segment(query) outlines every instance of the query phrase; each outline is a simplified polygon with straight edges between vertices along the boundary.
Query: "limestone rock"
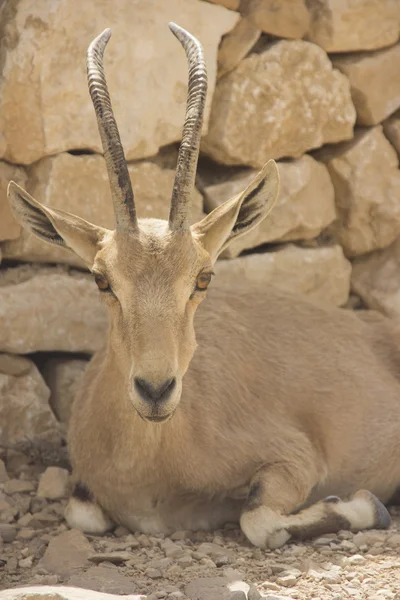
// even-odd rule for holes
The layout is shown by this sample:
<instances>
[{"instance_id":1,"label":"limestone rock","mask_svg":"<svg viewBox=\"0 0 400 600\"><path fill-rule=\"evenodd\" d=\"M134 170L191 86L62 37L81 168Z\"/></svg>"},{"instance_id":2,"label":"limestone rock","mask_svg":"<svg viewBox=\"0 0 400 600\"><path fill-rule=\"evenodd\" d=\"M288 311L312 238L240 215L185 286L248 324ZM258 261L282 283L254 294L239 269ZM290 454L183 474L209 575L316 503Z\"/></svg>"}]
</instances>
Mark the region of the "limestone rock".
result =
<instances>
[{"instance_id":1,"label":"limestone rock","mask_svg":"<svg viewBox=\"0 0 400 600\"><path fill-rule=\"evenodd\" d=\"M75 587L40 585L9 589L1 592L1 600L118 600L122 596L83 589ZM124 600L146 600L146 596L130 594L123 596Z\"/></svg>"},{"instance_id":2,"label":"limestone rock","mask_svg":"<svg viewBox=\"0 0 400 600\"><path fill-rule=\"evenodd\" d=\"M333 58L333 65L349 78L352 98L357 112L357 123L361 125L373 125L378 124L400 107L400 79L398 75L400 68L400 42L392 47L374 52L357 53Z\"/></svg>"},{"instance_id":3,"label":"limestone rock","mask_svg":"<svg viewBox=\"0 0 400 600\"><path fill-rule=\"evenodd\" d=\"M373 50L392 45L399 39L399 29L398 15L399 9L398 0L346 0L338 2L334 0L308 0L307 4L311 15L311 22L307 37L310 41L314 42L329 52L351 52L363 50Z\"/></svg>"},{"instance_id":4,"label":"limestone rock","mask_svg":"<svg viewBox=\"0 0 400 600\"><path fill-rule=\"evenodd\" d=\"M334 190L326 167L309 156L305 155L300 159L278 163L280 175L280 195L277 204L265 220L256 228L228 247L224 256L236 256L245 249L256 247L268 242L313 239L335 219ZM210 211L225 201L243 191L250 183L256 174L255 170L245 170L224 182L204 188L206 210Z\"/></svg>"},{"instance_id":5,"label":"limestone rock","mask_svg":"<svg viewBox=\"0 0 400 600\"><path fill-rule=\"evenodd\" d=\"M4 483L9 480L9 478L4 461L1 458L0 461L0 483Z\"/></svg>"},{"instance_id":6,"label":"limestone rock","mask_svg":"<svg viewBox=\"0 0 400 600\"><path fill-rule=\"evenodd\" d=\"M252 254L231 260L222 260L217 262L215 269L218 279L218 284L223 287L230 279L239 277L243 282L243 287L248 282L258 281L262 280L266 288L270 285L291 292L305 295L315 302L340 306L346 303L349 294L351 271L351 265L345 258L340 246L312 248L302 248L291 244L287 244L277 251L271 252Z\"/></svg>"},{"instance_id":7,"label":"limestone rock","mask_svg":"<svg viewBox=\"0 0 400 600\"><path fill-rule=\"evenodd\" d=\"M92 352L99 348L104 341L107 328L107 318L105 309L91 275L61 267L20 266L15 268L0 271L0 351L15 353L27 353L41 351L63 351ZM46 402L50 394L46 387Z\"/></svg>"},{"instance_id":8,"label":"limestone rock","mask_svg":"<svg viewBox=\"0 0 400 600\"><path fill-rule=\"evenodd\" d=\"M129 594L135 591L136 586L134 582L129 578L120 573L117 569L116 569L105 564L92 567L82 574L74 574L68 581L69 585L99 592L105 592L105 600L109 598L117 598L116 596L110 596L107 594L124 594L123 599L132 598L130 595L126 596L125 594ZM97 600L96 599L98 594L94 594L93 600ZM121 600L121 595L117 599ZM135 600L139 597L134 596ZM93 599L90 594L90 600Z\"/></svg>"},{"instance_id":9,"label":"limestone rock","mask_svg":"<svg viewBox=\"0 0 400 600\"><path fill-rule=\"evenodd\" d=\"M262 31L247 18L242 18L231 31L223 38L218 51L218 77L222 76L236 67L243 58L247 55L258 40Z\"/></svg>"},{"instance_id":10,"label":"limestone rock","mask_svg":"<svg viewBox=\"0 0 400 600\"><path fill-rule=\"evenodd\" d=\"M236 69L219 80L214 95L208 135L203 139L202 150L219 162L231 165L248 165L260 168L269 158L299 157L307 150L329 142L338 142L352 137L355 112L351 99L348 80L332 66L325 52L317 46L308 42L283 40L269 44L260 54L252 54L241 62Z\"/></svg>"},{"instance_id":11,"label":"limestone rock","mask_svg":"<svg viewBox=\"0 0 400 600\"><path fill-rule=\"evenodd\" d=\"M46 498L52 500L56 500L67 496L69 487L69 474L67 470L59 467L48 467L40 478L37 492L37 496L41 498Z\"/></svg>"},{"instance_id":12,"label":"limestone rock","mask_svg":"<svg viewBox=\"0 0 400 600\"><path fill-rule=\"evenodd\" d=\"M50 404L55 415L60 422L67 424L69 421L72 405L74 399L81 382L82 377L88 365L88 361L81 359L59 358L53 358L46 362L42 372L44 378L50 390Z\"/></svg>"},{"instance_id":13,"label":"limestone rock","mask_svg":"<svg viewBox=\"0 0 400 600\"><path fill-rule=\"evenodd\" d=\"M389 118L383 123L383 130L385 135L390 142L394 146L400 158L400 110L393 115Z\"/></svg>"},{"instance_id":14,"label":"limestone rock","mask_svg":"<svg viewBox=\"0 0 400 600\"><path fill-rule=\"evenodd\" d=\"M332 232L341 244L348 256L357 256L390 245L400 233L400 172L396 153L383 134L381 125L374 128L358 130L351 142L322 149L317 155L327 166L334 186L338 219L332 227Z\"/></svg>"},{"instance_id":15,"label":"limestone rock","mask_svg":"<svg viewBox=\"0 0 400 600\"><path fill-rule=\"evenodd\" d=\"M114 228L114 216L105 162L101 155L85 155L75 156L68 153L63 153L55 156L44 158L29 169L29 178L27 184L27 191L43 204L75 214L97 225L109 228ZM173 170L161 168L153 163L145 161L128 166L135 195L135 200L139 217L143 218L154 217L168 219L172 188L175 174ZM28 261L68 263L72 265L83 266L82 262L73 252L42 241L24 229L19 239L2 244L3 257ZM202 218L202 196L196 189L193 195L193 205L192 216L194 221Z\"/></svg>"},{"instance_id":16,"label":"limestone rock","mask_svg":"<svg viewBox=\"0 0 400 600\"><path fill-rule=\"evenodd\" d=\"M26 174L23 168L22 168L0 161L0 241L5 240L10 240L16 238L20 235L21 227L14 219L10 209L7 197L7 189L9 181L13 180L24 187L26 180Z\"/></svg>"},{"instance_id":17,"label":"limestone rock","mask_svg":"<svg viewBox=\"0 0 400 600\"><path fill-rule=\"evenodd\" d=\"M370 254L364 257L361 257L353 262L352 284L352 288L361 298L364 304L369 308L377 310L391 317L400 318L400 293L399 289L400 267L400 237L392 245L385 249Z\"/></svg>"},{"instance_id":18,"label":"limestone rock","mask_svg":"<svg viewBox=\"0 0 400 600\"><path fill-rule=\"evenodd\" d=\"M56 574L64 577L72 575L78 568L83 567L88 563L88 556L92 551L92 547L83 533L75 529L72 529L54 537L50 542L42 559L39 564L52 574Z\"/></svg>"},{"instance_id":19,"label":"limestone rock","mask_svg":"<svg viewBox=\"0 0 400 600\"><path fill-rule=\"evenodd\" d=\"M206 577L199 579L195 579L185 586L185 594L192 600L247 600L247 592L251 586L241 581L234 581L228 577Z\"/></svg>"},{"instance_id":20,"label":"limestone rock","mask_svg":"<svg viewBox=\"0 0 400 600\"><path fill-rule=\"evenodd\" d=\"M160 147L180 139L184 117L187 87L187 68L185 55L179 43L168 28L168 21L175 21L202 41L209 70L209 93L205 119L206 130L216 71L216 55L221 36L235 25L238 14L208 3L195 0L171 0L165 2L134 0L119 0L117 10L109 10L109 0L100 0L94 4L73 0L67 3L44 0L38 3L24 0L3 9L1 35L4 50L4 64L0 90L0 156L11 162L28 164L48 155L71 149L89 149L99 152L101 148L94 112L87 88L85 59L88 45L107 26L112 29L113 35L105 56L105 67L114 109L128 160L154 155Z\"/></svg>"},{"instance_id":21,"label":"limestone rock","mask_svg":"<svg viewBox=\"0 0 400 600\"><path fill-rule=\"evenodd\" d=\"M33 362L25 358L0 353L0 445L15 445L28 439L34 441L37 437L51 432L57 428L57 423L48 403L49 391L36 367Z\"/></svg>"},{"instance_id":22,"label":"limestone rock","mask_svg":"<svg viewBox=\"0 0 400 600\"><path fill-rule=\"evenodd\" d=\"M305 0L244 0L243 5L244 14L248 16L256 26L264 32L279 37L297 39L302 38L306 33L309 27L310 21L310 16L306 6Z\"/></svg>"},{"instance_id":23,"label":"limestone rock","mask_svg":"<svg viewBox=\"0 0 400 600\"><path fill-rule=\"evenodd\" d=\"M240 0L206 0L209 2L223 6L231 10L239 10Z\"/></svg>"}]
</instances>

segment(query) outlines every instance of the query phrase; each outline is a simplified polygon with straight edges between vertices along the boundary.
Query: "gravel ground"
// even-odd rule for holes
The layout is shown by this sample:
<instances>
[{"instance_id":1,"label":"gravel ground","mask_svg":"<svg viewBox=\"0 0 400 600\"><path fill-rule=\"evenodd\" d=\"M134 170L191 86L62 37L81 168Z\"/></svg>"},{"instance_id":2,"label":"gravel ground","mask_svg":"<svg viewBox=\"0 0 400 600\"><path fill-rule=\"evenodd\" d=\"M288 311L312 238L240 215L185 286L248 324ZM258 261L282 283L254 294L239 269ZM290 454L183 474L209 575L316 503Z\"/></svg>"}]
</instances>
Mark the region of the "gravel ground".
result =
<instances>
[{"instance_id":1,"label":"gravel ground","mask_svg":"<svg viewBox=\"0 0 400 600\"><path fill-rule=\"evenodd\" d=\"M0 460L0 590L31 584L67 584L117 594L148 594L148 600L163 598L174 600L187 598L187 584L198 578L233 576L255 586L247 597L251 600L263 597L269 600L298 599L340 600L349 598L375 600L392 599L400 600L400 509L392 508L393 524L389 531L368 531L355 534L344 531L305 543L290 544L277 551L266 551L251 547L235 524L213 533L197 532L178 532L169 537L131 534L122 528L105 537L86 536L75 530L69 531L62 517L66 500L62 497L51 499L47 496L65 496L68 485L68 473L60 469L52 469L42 476L44 467L31 463L21 454L13 453L6 462L6 470Z\"/></svg>"}]
</instances>

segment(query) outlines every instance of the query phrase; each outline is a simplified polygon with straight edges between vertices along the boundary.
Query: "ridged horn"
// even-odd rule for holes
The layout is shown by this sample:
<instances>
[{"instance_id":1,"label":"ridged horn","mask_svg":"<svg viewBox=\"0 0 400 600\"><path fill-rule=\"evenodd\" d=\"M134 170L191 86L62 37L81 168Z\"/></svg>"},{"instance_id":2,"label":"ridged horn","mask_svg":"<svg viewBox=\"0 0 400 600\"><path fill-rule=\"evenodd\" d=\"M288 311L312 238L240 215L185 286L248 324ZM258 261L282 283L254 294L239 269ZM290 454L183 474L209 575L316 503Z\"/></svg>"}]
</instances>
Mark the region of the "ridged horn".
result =
<instances>
[{"instance_id":1,"label":"ridged horn","mask_svg":"<svg viewBox=\"0 0 400 600\"><path fill-rule=\"evenodd\" d=\"M103 58L105 48L111 36L111 29L106 29L92 41L87 52L87 72L89 91L94 107L106 162L112 197L116 222L116 229L125 231L137 229L137 220L133 193L127 165L116 121L114 116L104 71Z\"/></svg>"},{"instance_id":2,"label":"ridged horn","mask_svg":"<svg viewBox=\"0 0 400 600\"><path fill-rule=\"evenodd\" d=\"M172 230L183 229L188 229L190 225L190 213L191 197L194 189L196 172L199 153L202 124L207 91L207 74L203 50L198 40L189 33L174 23L169 23L170 29L183 46L187 57L189 73L188 90L185 119L181 143L178 156L177 166L173 189L169 219L169 225Z\"/></svg>"}]
</instances>

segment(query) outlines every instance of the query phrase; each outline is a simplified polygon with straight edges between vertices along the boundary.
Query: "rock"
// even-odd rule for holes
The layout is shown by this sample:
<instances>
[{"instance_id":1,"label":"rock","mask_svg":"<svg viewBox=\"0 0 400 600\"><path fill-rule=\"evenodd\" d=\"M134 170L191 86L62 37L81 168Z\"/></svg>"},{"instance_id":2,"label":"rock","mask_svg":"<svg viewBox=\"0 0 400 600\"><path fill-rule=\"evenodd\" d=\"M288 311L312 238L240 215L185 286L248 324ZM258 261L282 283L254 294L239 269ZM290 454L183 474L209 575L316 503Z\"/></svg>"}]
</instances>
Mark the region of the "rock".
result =
<instances>
[{"instance_id":1,"label":"rock","mask_svg":"<svg viewBox=\"0 0 400 600\"><path fill-rule=\"evenodd\" d=\"M161 2L154 11L145 3L122 0L118 3L118 11L108 11L108 0L101 0L95 5L74 0L66 5L62 2L54 5L53 0L44 0L40 4L22 0L3 22L4 65L0 97L0 156L11 162L29 164L45 156L72 149L102 151L93 108L87 88L85 60L88 45L106 26L98 15L107 12L106 24L112 29L113 35L105 56L105 67L116 116L128 160L154 155L160 147L180 139L184 117L187 87L187 66L184 51L168 28L168 21L175 21L201 40L209 70L209 92L205 120L206 129L215 79L217 50L221 36L235 25L238 15L222 7L199 1L171 0L167 3ZM29 93L24 92L29 82Z\"/></svg>"},{"instance_id":2,"label":"rock","mask_svg":"<svg viewBox=\"0 0 400 600\"><path fill-rule=\"evenodd\" d=\"M131 552L121 551L115 551L111 552L106 552L93 554L89 556L89 560L94 563L99 564L103 562L109 562L115 565L119 565L124 563L134 558L134 556Z\"/></svg>"},{"instance_id":3,"label":"rock","mask_svg":"<svg viewBox=\"0 0 400 600\"><path fill-rule=\"evenodd\" d=\"M136 589L136 585L131 579L119 573L117 569L104 565L90 567L84 574L75 574L68 580L68 584L72 586L102 592L109 594L132 594ZM130 598L130 596L124 596L124 598ZM93 599L96 600L96 594Z\"/></svg>"},{"instance_id":4,"label":"rock","mask_svg":"<svg viewBox=\"0 0 400 600\"><path fill-rule=\"evenodd\" d=\"M342 249L339 245L330 247L308 248L302 248L289 244L276 251L249 255L227 261L222 260L217 262L215 269L217 276L215 281L222 287L228 284L229 280L240 278L245 286L247 282L262 281L266 291L271 285L292 293L304 294L313 301L323 304L342 306L347 300L350 286L351 268L350 263L344 258Z\"/></svg>"},{"instance_id":5,"label":"rock","mask_svg":"<svg viewBox=\"0 0 400 600\"><path fill-rule=\"evenodd\" d=\"M355 110L351 100L348 80L332 66L325 52L317 46L308 42L283 40L266 45L266 49L258 54L253 54L243 60L236 69L219 80L214 96L208 134L203 138L202 148L204 152L219 162L231 165L246 165L261 167L269 158L299 157L307 150L329 142L336 142L352 138Z\"/></svg>"},{"instance_id":6,"label":"rock","mask_svg":"<svg viewBox=\"0 0 400 600\"><path fill-rule=\"evenodd\" d=\"M399 286L398 284L400 276L400 237L393 244L386 249L369 254L354 261L351 282L352 288L361 298L365 306L371 309L377 310L390 317L396 318L400 317L400 305Z\"/></svg>"},{"instance_id":7,"label":"rock","mask_svg":"<svg viewBox=\"0 0 400 600\"><path fill-rule=\"evenodd\" d=\"M83 533L75 529L72 529L54 537L50 542L39 564L50 573L59 575L63 577L70 576L79 568L87 565L89 556L92 552L92 547Z\"/></svg>"},{"instance_id":8,"label":"rock","mask_svg":"<svg viewBox=\"0 0 400 600\"><path fill-rule=\"evenodd\" d=\"M151 579L160 579L163 577L161 571L157 569L150 567L146 569L145 574L145 575Z\"/></svg>"},{"instance_id":9,"label":"rock","mask_svg":"<svg viewBox=\"0 0 400 600\"><path fill-rule=\"evenodd\" d=\"M24 442L28 439L33 442L38 438L57 430L57 423L48 403L49 391L34 363L27 359L15 356L0 354L0 444L7 445L12 445ZM26 481L20 481L14 485L27 486L32 484ZM13 486L15 480L5 481L5 486ZM16 334L17 328L10 334L12 336Z\"/></svg>"},{"instance_id":10,"label":"rock","mask_svg":"<svg viewBox=\"0 0 400 600\"><path fill-rule=\"evenodd\" d=\"M10 479L4 483L4 493L11 495L17 493L27 493L31 492L35 490L35 485L32 481L16 479Z\"/></svg>"},{"instance_id":11,"label":"rock","mask_svg":"<svg viewBox=\"0 0 400 600\"><path fill-rule=\"evenodd\" d=\"M335 190L335 196L338 218L332 227L332 233L342 245L347 255L353 257L390 245L400 233L400 172L398 168L398 156L383 134L381 125L371 129L357 130L354 139L350 142L322 149L316 156L326 164Z\"/></svg>"},{"instance_id":12,"label":"rock","mask_svg":"<svg viewBox=\"0 0 400 600\"><path fill-rule=\"evenodd\" d=\"M278 163L280 178L280 196L276 206L264 221L256 228L229 246L223 255L231 257L236 256L246 249L256 247L268 242L313 239L336 218L334 195L334 190L326 167L306 154L301 159ZM203 191L205 195L205 207L208 212L226 200L241 193L250 183L257 172L252 170L244 170L223 182L205 187Z\"/></svg>"},{"instance_id":13,"label":"rock","mask_svg":"<svg viewBox=\"0 0 400 600\"><path fill-rule=\"evenodd\" d=\"M297 39L302 38L306 33L309 27L310 21L310 16L306 6L305 0L244 0L243 5L243 12L256 26L264 32L279 37Z\"/></svg>"},{"instance_id":14,"label":"rock","mask_svg":"<svg viewBox=\"0 0 400 600\"><path fill-rule=\"evenodd\" d=\"M347 55L333 58L333 65L349 78L351 89L351 94L357 113L357 123L361 125L373 125L378 124L400 107L400 81L397 75L400 68L400 42L392 47L374 52L366 52Z\"/></svg>"},{"instance_id":15,"label":"rock","mask_svg":"<svg viewBox=\"0 0 400 600\"><path fill-rule=\"evenodd\" d=\"M119 600L120 596L118 595L103 593L95 591L88 593L84 590L76 587L39 585L41 586L31 586L11 589L1 592L1 600L90 600ZM130 595L124 595L124 600L146 600L146 597L142 595Z\"/></svg>"},{"instance_id":16,"label":"rock","mask_svg":"<svg viewBox=\"0 0 400 600\"><path fill-rule=\"evenodd\" d=\"M400 109L383 123L383 130L385 135L389 141L394 147L400 158Z\"/></svg>"},{"instance_id":17,"label":"rock","mask_svg":"<svg viewBox=\"0 0 400 600\"><path fill-rule=\"evenodd\" d=\"M218 544L205 542L200 545L198 549L198 552L207 556L210 556L211 559L216 562L222 557L228 557L228 559L232 559L236 557L234 551L228 548L219 546Z\"/></svg>"},{"instance_id":18,"label":"rock","mask_svg":"<svg viewBox=\"0 0 400 600\"><path fill-rule=\"evenodd\" d=\"M4 483L9 480L8 474L6 469L4 461L1 458L0 460L0 483Z\"/></svg>"},{"instance_id":19,"label":"rock","mask_svg":"<svg viewBox=\"0 0 400 600\"><path fill-rule=\"evenodd\" d=\"M29 176L26 186L27 190L34 198L48 206L75 214L97 225L114 229L114 216L104 158L98 155L72 155L66 152L58 155L44 158L29 169ZM135 200L139 217L143 218L154 217L168 219L171 195L175 173L173 169L163 169L151 162L144 161L140 163L129 165L129 171L135 195ZM19 238L2 244L3 258L31 261L62 263L80 266L84 266L82 261L73 252L42 241L24 229ZM193 195L193 207L192 212L193 222L202 218L202 196L196 189Z\"/></svg>"},{"instance_id":20,"label":"rock","mask_svg":"<svg viewBox=\"0 0 400 600\"><path fill-rule=\"evenodd\" d=\"M207 578L195 579L185 586L185 594L192 600L246 600L248 594L229 577L205 577ZM237 585L232 586L233 582Z\"/></svg>"},{"instance_id":21,"label":"rock","mask_svg":"<svg viewBox=\"0 0 400 600\"><path fill-rule=\"evenodd\" d=\"M5 240L10 240L19 237L21 229L21 227L15 220L11 212L7 196L7 189L9 181L13 180L24 187L27 177L26 172L22 168L0 161L0 241Z\"/></svg>"},{"instance_id":22,"label":"rock","mask_svg":"<svg viewBox=\"0 0 400 600\"><path fill-rule=\"evenodd\" d=\"M242 18L230 32L223 38L218 51L218 77L222 76L236 67L240 62L251 50L258 40L261 34L261 30L248 18Z\"/></svg>"},{"instance_id":23,"label":"rock","mask_svg":"<svg viewBox=\"0 0 400 600\"><path fill-rule=\"evenodd\" d=\"M328 52L352 52L362 50L373 50L389 46L397 42L399 38L398 7L397 0L359 0L355 2L348 0L337 2L330 0L312 0L307 3L311 17L311 22L306 38L324 48Z\"/></svg>"},{"instance_id":24,"label":"rock","mask_svg":"<svg viewBox=\"0 0 400 600\"><path fill-rule=\"evenodd\" d=\"M69 475L68 470L57 467L47 467L47 468L40 478L37 493L37 497L54 500L66 497L68 495L69 487Z\"/></svg>"},{"instance_id":25,"label":"rock","mask_svg":"<svg viewBox=\"0 0 400 600\"><path fill-rule=\"evenodd\" d=\"M17 535L17 530L15 526L10 524L8 524L0 523L0 537L4 542L9 543L13 542L15 539Z\"/></svg>"},{"instance_id":26,"label":"rock","mask_svg":"<svg viewBox=\"0 0 400 600\"><path fill-rule=\"evenodd\" d=\"M88 274L60 267L25 266L0 271L0 350L15 353L26 353L40 351L61 351L92 352L102 345L107 328L107 315L92 277ZM50 393L42 382L46 392L46 402ZM32 306L36 310L32 319Z\"/></svg>"},{"instance_id":27,"label":"rock","mask_svg":"<svg viewBox=\"0 0 400 600\"><path fill-rule=\"evenodd\" d=\"M206 0L209 2L223 6L231 10L236 11L234 10L239 10L240 0Z\"/></svg>"},{"instance_id":28,"label":"rock","mask_svg":"<svg viewBox=\"0 0 400 600\"><path fill-rule=\"evenodd\" d=\"M58 420L62 423L68 424L70 416L73 401L78 389L81 384L81 380L88 364L87 360L80 359L58 358L51 358L45 365L42 372L45 381L50 390L50 404L52 409Z\"/></svg>"}]
</instances>

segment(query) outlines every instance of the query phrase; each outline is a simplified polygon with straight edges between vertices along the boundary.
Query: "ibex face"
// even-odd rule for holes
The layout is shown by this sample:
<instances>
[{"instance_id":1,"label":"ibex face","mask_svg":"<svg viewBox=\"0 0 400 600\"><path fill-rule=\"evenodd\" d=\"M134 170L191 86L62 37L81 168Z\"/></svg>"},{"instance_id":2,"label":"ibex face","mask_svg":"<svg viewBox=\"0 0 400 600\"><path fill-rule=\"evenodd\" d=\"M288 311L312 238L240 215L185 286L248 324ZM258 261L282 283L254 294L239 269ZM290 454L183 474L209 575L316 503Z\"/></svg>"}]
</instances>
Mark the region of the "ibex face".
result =
<instances>
[{"instance_id":1,"label":"ibex face","mask_svg":"<svg viewBox=\"0 0 400 600\"><path fill-rule=\"evenodd\" d=\"M154 219L138 220L127 166L111 104L103 68L103 53L110 36L110 29L103 32L89 47L87 59L89 89L95 109L107 166L116 218L116 230L110 231L96 226L65 212L44 207L12 181L7 189L11 206L17 219L34 234L46 241L68 247L83 259L93 274L110 313L109 352L118 366L128 395L140 416L147 421L161 422L171 417L180 400L182 381L196 346L193 325L194 314L204 296L211 279L213 265L221 251L234 239L247 232L264 219L275 203L279 188L278 170L274 162L270 160L244 192L220 206L195 225L190 226L190 201L194 186L207 84L207 77L202 48L196 39L176 25L170 23L170 28L184 47L189 62L189 81L186 113L168 222Z\"/></svg>"}]
</instances>

